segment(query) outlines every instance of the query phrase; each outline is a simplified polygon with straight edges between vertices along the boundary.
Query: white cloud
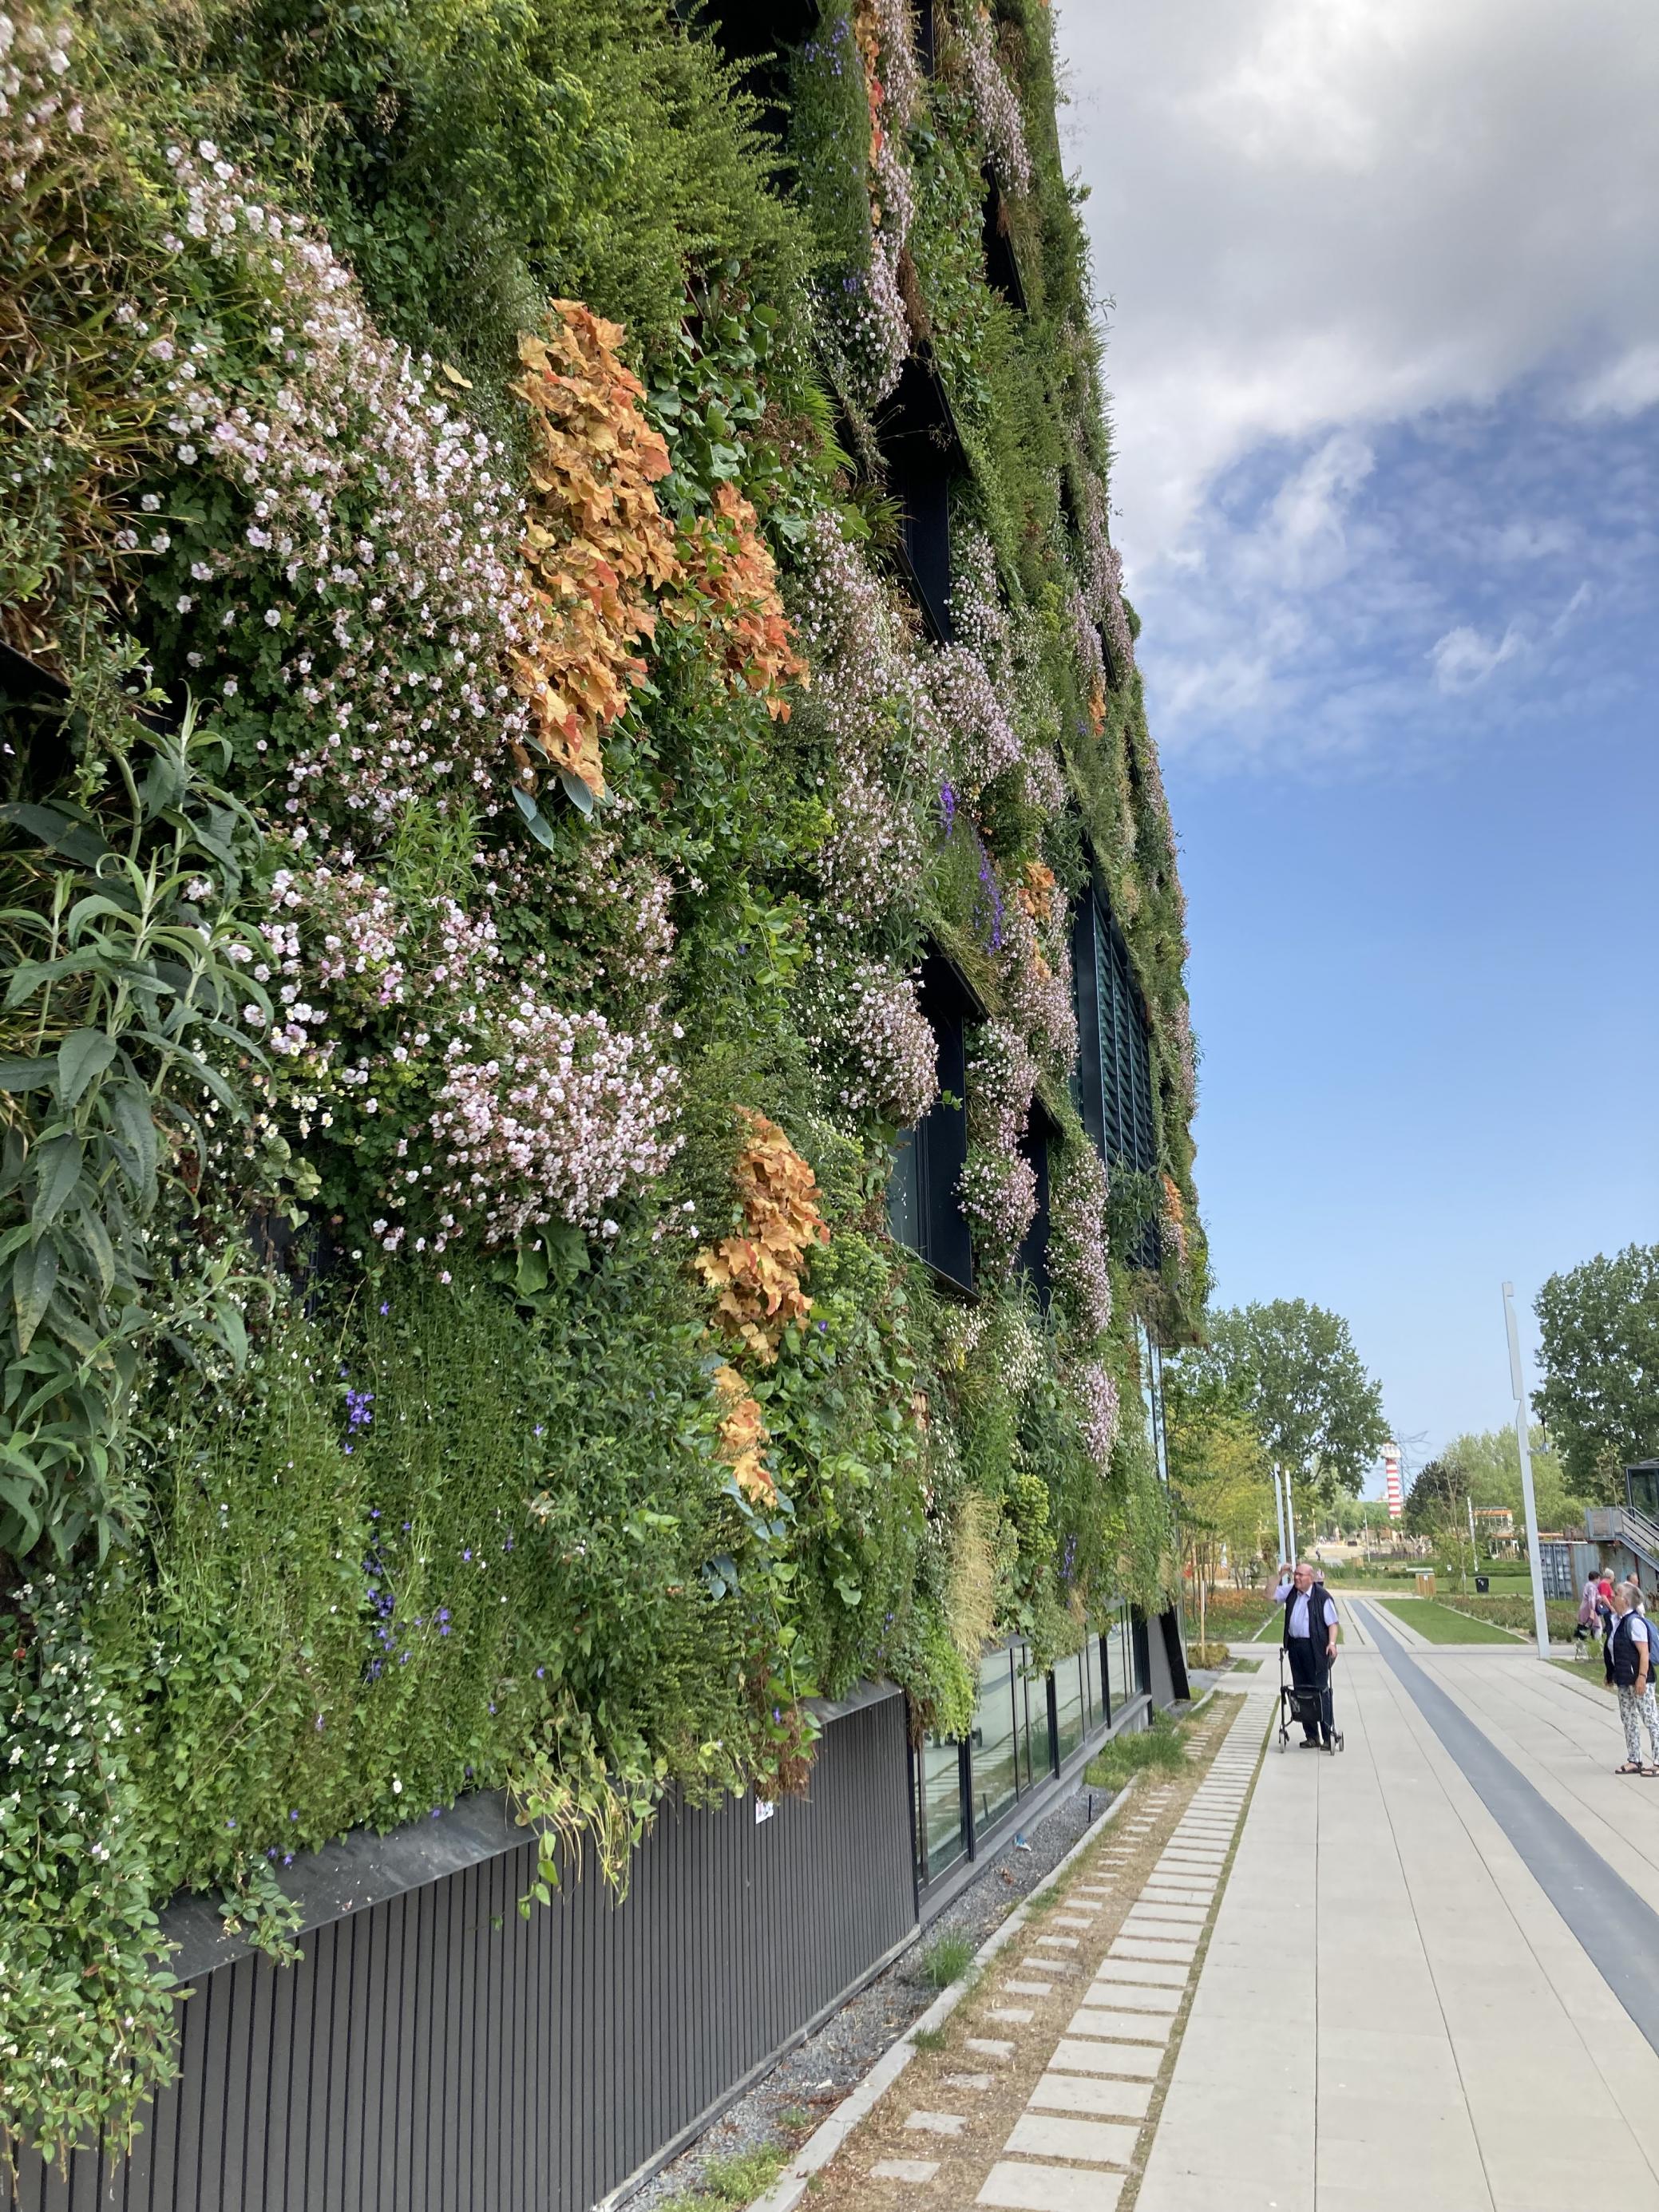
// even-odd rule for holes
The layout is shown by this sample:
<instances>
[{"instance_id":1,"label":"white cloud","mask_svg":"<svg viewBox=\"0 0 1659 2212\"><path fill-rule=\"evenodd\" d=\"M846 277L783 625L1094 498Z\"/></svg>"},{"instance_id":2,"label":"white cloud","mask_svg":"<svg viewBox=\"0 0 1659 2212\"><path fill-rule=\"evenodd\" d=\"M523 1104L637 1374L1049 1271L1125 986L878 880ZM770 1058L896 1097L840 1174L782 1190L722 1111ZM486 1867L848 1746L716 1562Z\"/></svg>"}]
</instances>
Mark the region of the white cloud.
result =
<instances>
[{"instance_id":1,"label":"white cloud","mask_svg":"<svg viewBox=\"0 0 1659 2212\"><path fill-rule=\"evenodd\" d=\"M1623 416L1636 415L1659 402L1659 342L1636 345L1581 380L1571 397L1571 411L1583 417L1604 414Z\"/></svg>"},{"instance_id":2,"label":"white cloud","mask_svg":"<svg viewBox=\"0 0 1659 2212\"><path fill-rule=\"evenodd\" d=\"M1485 684L1500 666L1517 655L1522 649L1523 641L1519 624L1511 621L1498 640L1490 641L1471 626L1461 625L1442 635L1430 651L1437 688L1444 694L1452 695L1472 690Z\"/></svg>"},{"instance_id":3,"label":"white cloud","mask_svg":"<svg viewBox=\"0 0 1659 2212\"><path fill-rule=\"evenodd\" d=\"M1645 0L1170 0L1146 9L1071 0L1058 19L1073 104L1065 119L1067 154L1092 190L1088 209L1098 284L1116 301L1109 366L1121 451L1114 490L1130 571L1176 552L1215 474L1262 441L1405 418L1437 405L1490 400L1523 377L1560 363L1565 404L1627 412L1659 397L1659 290L1651 276L1659 227L1659 164L1642 158L1659 99L1659 13Z\"/></svg>"},{"instance_id":4,"label":"white cloud","mask_svg":"<svg viewBox=\"0 0 1659 2212\"><path fill-rule=\"evenodd\" d=\"M1540 700L1592 603L1597 621L1629 621L1632 592L1653 586L1653 449L1632 436L1659 398L1659 289L1650 278L1659 223L1659 164L1642 158L1659 100L1659 9L1641 0L1169 0L1149 8L1062 0L1057 30L1073 104L1063 118L1066 158L1085 179L1097 284L1114 301L1107 365L1115 419L1114 528L1146 628L1141 649L1164 742L1225 763L1396 757Z\"/></svg>"}]
</instances>

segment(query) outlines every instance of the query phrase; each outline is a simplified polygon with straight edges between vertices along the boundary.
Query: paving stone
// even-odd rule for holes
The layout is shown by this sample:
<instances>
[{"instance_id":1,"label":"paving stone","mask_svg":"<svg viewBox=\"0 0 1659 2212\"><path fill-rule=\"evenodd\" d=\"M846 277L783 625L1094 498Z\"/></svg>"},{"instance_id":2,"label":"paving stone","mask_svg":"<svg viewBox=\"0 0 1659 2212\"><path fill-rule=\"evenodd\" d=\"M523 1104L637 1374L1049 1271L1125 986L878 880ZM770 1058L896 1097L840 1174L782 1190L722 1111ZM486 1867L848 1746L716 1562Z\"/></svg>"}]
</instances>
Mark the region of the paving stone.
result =
<instances>
[{"instance_id":1,"label":"paving stone","mask_svg":"<svg viewBox=\"0 0 1659 2212\"><path fill-rule=\"evenodd\" d=\"M1074 1936L1038 1936L1032 1939L1037 1945L1050 1946L1065 1950L1076 1951L1080 1948L1079 1939Z\"/></svg>"},{"instance_id":2,"label":"paving stone","mask_svg":"<svg viewBox=\"0 0 1659 2212\"><path fill-rule=\"evenodd\" d=\"M965 2117L947 2113L919 2110L911 2112L904 2124L906 2130L924 2132L948 2136L961 2136L967 2124Z\"/></svg>"},{"instance_id":3,"label":"paving stone","mask_svg":"<svg viewBox=\"0 0 1659 2212\"><path fill-rule=\"evenodd\" d=\"M1201 1905L1139 1905L1124 1917L1124 1926L1118 1929L1121 1936L1163 1936L1191 1942L1200 1936L1208 1917Z\"/></svg>"},{"instance_id":4,"label":"paving stone","mask_svg":"<svg viewBox=\"0 0 1659 2212\"><path fill-rule=\"evenodd\" d=\"M1034 2017L1032 2009L1016 2007L988 2007L987 2018L1015 2025L1029 2024Z\"/></svg>"},{"instance_id":5,"label":"paving stone","mask_svg":"<svg viewBox=\"0 0 1659 2212\"><path fill-rule=\"evenodd\" d=\"M1074 1905L1067 1912L1055 1915L1055 1925L1071 1928L1089 1929L1097 1916L1097 1908L1091 1907L1084 1908Z\"/></svg>"},{"instance_id":6,"label":"paving stone","mask_svg":"<svg viewBox=\"0 0 1659 2212\"><path fill-rule=\"evenodd\" d=\"M994 2086L995 2077L988 2073L957 2073L946 2075L944 2078L945 2086L978 2092L988 2090Z\"/></svg>"},{"instance_id":7,"label":"paving stone","mask_svg":"<svg viewBox=\"0 0 1659 2212\"><path fill-rule=\"evenodd\" d=\"M1140 2039L1160 2043L1167 2042L1173 2030L1173 2017L1162 2014L1155 2014L1143 2010L1109 2008L1103 2002L1097 2002L1091 1995L1091 2001L1078 2010L1067 2026L1066 2033L1073 2036L1095 2036L1109 2039Z\"/></svg>"},{"instance_id":8,"label":"paving stone","mask_svg":"<svg viewBox=\"0 0 1659 2212\"><path fill-rule=\"evenodd\" d=\"M1106 2004L1121 2007L1127 2013L1175 2013L1182 2004L1182 1990L1186 1984L1186 1971L1176 1966L1174 1970L1159 1966L1159 1973L1176 1973L1182 1978L1176 1989L1167 1989L1158 1982L1129 1982L1129 1973L1146 1973L1146 1966L1133 1966L1130 1960L1124 1960L1124 1973L1110 1976L1104 1970L1084 1998L1084 2004Z\"/></svg>"},{"instance_id":9,"label":"paving stone","mask_svg":"<svg viewBox=\"0 0 1659 2212\"><path fill-rule=\"evenodd\" d=\"M981 2205L1007 2209L1007 2212L1115 2212L1123 2185L1123 2176L1052 2166L1033 2166L1017 2161L1000 2161L994 2165L975 2200Z\"/></svg>"},{"instance_id":10,"label":"paving stone","mask_svg":"<svg viewBox=\"0 0 1659 2212\"><path fill-rule=\"evenodd\" d=\"M1079 1970L1079 1960L1061 1954L1029 1957L1020 1962L1020 1972L1050 1975L1072 1973Z\"/></svg>"},{"instance_id":11,"label":"paving stone","mask_svg":"<svg viewBox=\"0 0 1659 2212\"><path fill-rule=\"evenodd\" d=\"M1159 2046L1143 2043L1069 2035L1060 2039L1049 2063L1055 2072L1131 2076L1150 2081L1156 2076L1164 2058Z\"/></svg>"},{"instance_id":12,"label":"paving stone","mask_svg":"<svg viewBox=\"0 0 1659 2212\"><path fill-rule=\"evenodd\" d=\"M1161 1939L1137 1936L1120 1936L1112 1942L1109 1959L1154 1961L1190 1962L1195 1954L1196 1944L1194 1940Z\"/></svg>"},{"instance_id":13,"label":"paving stone","mask_svg":"<svg viewBox=\"0 0 1659 2212\"><path fill-rule=\"evenodd\" d=\"M1020 2116L1004 2147L1006 2150L1038 2158L1127 2167L1133 2160L1138 2130L1133 2125L1028 2113Z\"/></svg>"},{"instance_id":14,"label":"paving stone","mask_svg":"<svg viewBox=\"0 0 1659 2212\"><path fill-rule=\"evenodd\" d=\"M1148 2082L1077 2075L1050 2070L1042 2076L1027 2101L1030 2109L1090 2117L1140 2120L1146 2116L1152 2088Z\"/></svg>"},{"instance_id":15,"label":"paving stone","mask_svg":"<svg viewBox=\"0 0 1659 2212\"><path fill-rule=\"evenodd\" d=\"M1054 1985L1052 1982L1034 1980L1028 1978L1010 1979L1003 1987L1003 1993L1013 1995L1036 1995L1048 1996L1053 1994ZM1028 2020L1031 2015L1028 2013L1024 2015Z\"/></svg>"},{"instance_id":16,"label":"paving stone","mask_svg":"<svg viewBox=\"0 0 1659 2212\"><path fill-rule=\"evenodd\" d=\"M912 2184L925 2184L932 2181L939 2172L939 2161L888 2159L876 2161L870 2170L873 2178L897 2180Z\"/></svg>"},{"instance_id":17,"label":"paving stone","mask_svg":"<svg viewBox=\"0 0 1659 2212\"><path fill-rule=\"evenodd\" d=\"M1173 2009L1188 1979L1190 1969L1178 1964L1109 1958L1099 1969L1093 1986L1109 1990L1111 2003L1126 2003L1142 2008L1142 1995L1167 1996L1169 2009ZM1165 2009L1164 2004L1146 2008Z\"/></svg>"},{"instance_id":18,"label":"paving stone","mask_svg":"<svg viewBox=\"0 0 1659 2212\"><path fill-rule=\"evenodd\" d=\"M995 2057L1003 2060L1012 2058L1016 2047L1012 2040L1006 2039L968 2037L964 2039L964 2048L977 2056Z\"/></svg>"}]
</instances>

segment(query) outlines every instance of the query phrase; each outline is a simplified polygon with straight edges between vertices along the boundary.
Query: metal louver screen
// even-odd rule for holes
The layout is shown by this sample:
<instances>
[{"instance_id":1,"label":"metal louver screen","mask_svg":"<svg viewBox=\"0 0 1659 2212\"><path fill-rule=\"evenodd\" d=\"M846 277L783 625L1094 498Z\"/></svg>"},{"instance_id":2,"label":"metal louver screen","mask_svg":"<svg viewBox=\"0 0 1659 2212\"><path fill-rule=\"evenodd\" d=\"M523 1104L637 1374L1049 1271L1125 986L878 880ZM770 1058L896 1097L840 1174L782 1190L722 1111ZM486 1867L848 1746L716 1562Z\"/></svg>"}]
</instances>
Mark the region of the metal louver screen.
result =
<instances>
[{"instance_id":1,"label":"metal louver screen","mask_svg":"<svg viewBox=\"0 0 1659 2212\"><path fill-rule=\"evenodd\" d=\"M1139 1171L1150 1171L1156 1161L1152 1118L1150 1045L1146 1022L1122 939L1097 902L1094 907L1096 948L1095 964L1105 1143L1109 1158Z\"/></svg>"}]
</instances>

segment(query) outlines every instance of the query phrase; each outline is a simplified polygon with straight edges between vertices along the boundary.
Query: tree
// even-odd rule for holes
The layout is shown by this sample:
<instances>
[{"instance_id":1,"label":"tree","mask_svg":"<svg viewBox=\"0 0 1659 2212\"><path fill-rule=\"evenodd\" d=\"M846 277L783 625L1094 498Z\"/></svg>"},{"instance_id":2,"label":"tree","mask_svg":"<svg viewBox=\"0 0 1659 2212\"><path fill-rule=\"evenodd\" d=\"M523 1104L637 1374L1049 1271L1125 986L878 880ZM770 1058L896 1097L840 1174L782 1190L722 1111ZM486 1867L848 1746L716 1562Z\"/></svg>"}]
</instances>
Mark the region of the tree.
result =
<instances>
[{"instance_id":1,"label":"tree","mask_svg":"<svg viewBox=\"0 0 1659 2212\"><path fill-rule=\"evenodd\" d=\"M1409 1533L1420 1535L1435 1535L1453 1524L1466 1522L1471 1490L1468 1477L1461 1463L1449 1455L1431 1460L1423 1468L1413 1483L1405 1504L1403 1523Z\"/></svg>"},{"instance_id":2,"label":"tree","mask_svg":"<svg viewBox=\"0 0 1659 2212\"><path fill-rule=\"evenodd\" d=\"M1601 1255L1545 1281L1534 1303L1541 1332L1540 1361L1544 1378L1533 1404L1559 1446L1570 1486L1585 1498L1607 1502L1622 1499L1621 1468L1632 1462L1659 1455L1659 1245L1630 1245L1611 1260Z\"/></svg>"},{"instance_id":3,"label":"tree","mask_svg":"<svg viewBox=\"0 0 1659 2212\"><path fill-rule=\"evenodd\" d=\"M1458 1470L1474 1506L1503 1506L1512 1511L1517 1532L1524 1527L1523 1503L1517 1445L1512 1426L1458 1436L1445 1446L1440 1458ZM1565 1528L1582 1522L1588 1500L1569 1484L1559 1455L1540 1424L1534 1423L1529 1440L1540 1530Z\"/></svg>"},{"instance_id":4,"label":"tree","mask_svg":"<svg viewBox=\"0 0 1659 2212\"><path fill-rule=\"evenodd\" d=\"M1247 1412L1271 1465L1309 1487L1319 1501L1328 1505L1340 1492L1356 1496L1388 1433L1378 1384L1363 1368L1345 1318L1302 1300L1281 1300L1220 1311L1209 1319L1210 1346L1190 1358L1206 1385Z\"/></svg>"}]
</instances>

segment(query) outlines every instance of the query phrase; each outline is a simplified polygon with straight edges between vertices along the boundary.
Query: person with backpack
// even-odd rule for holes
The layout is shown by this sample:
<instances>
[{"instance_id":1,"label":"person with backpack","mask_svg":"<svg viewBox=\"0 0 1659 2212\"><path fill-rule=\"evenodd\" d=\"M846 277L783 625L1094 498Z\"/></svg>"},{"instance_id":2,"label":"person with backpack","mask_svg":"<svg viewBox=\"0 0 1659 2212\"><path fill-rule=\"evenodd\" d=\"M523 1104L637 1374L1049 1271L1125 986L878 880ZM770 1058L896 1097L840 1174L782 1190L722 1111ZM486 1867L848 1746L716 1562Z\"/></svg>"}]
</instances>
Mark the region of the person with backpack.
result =
<instances>
[{"instance_id":1,"label":"person with backpack","mask_svg":"<svg viewBox=\"0 0 1659 2212\"><path fill-rule=\"evenodd\" d=\"M1334 1749L1334 1711L1328 1680L1337 1651L1338 1619L1335 1601L1322 1584L1316 1583L1314 1569L1307 1560L1298 1561L1289 1583L1281 1583L1276 1594L1285 1604L1284 1645L1293 1684L1298 1688L1313 1687L1320 1692L1320 1723L1317 1729L1304 1720L1304 1748Z\"/></svg>"},{"instance_id":2,"label":"person with backpack","mask_svg":"<svg viewBox=\"0 0 1659 2212\"><path fill-rule=\"evenodd\" d=\"M1659 1703L1656 1702L1652 1670L1652 1639L1650 1626L1636 1602L1636 1593L1626 1583L1613 1590L1614 1626L1607 1648L1627 1751L1626 1761L1614 1771L1651 1778L1659 1773ZM1645 1724L1651 1758L1646 1764L1641 1759L1641 1729Z\"/></svg>"},{"instance_id":3,"label":"person with backpack","mask_svg":"<svg viewBox=\"0 0 1659 2212\"><path fill-rule=\"evenodd\" d=\"M1573 1643L1574 1660L1588 1659L1589 1641L1598 1625L1598 1584L1595 1577L1592 1576L1586 1579L1581 1595Z\"/></svg>"}]
</instances>

